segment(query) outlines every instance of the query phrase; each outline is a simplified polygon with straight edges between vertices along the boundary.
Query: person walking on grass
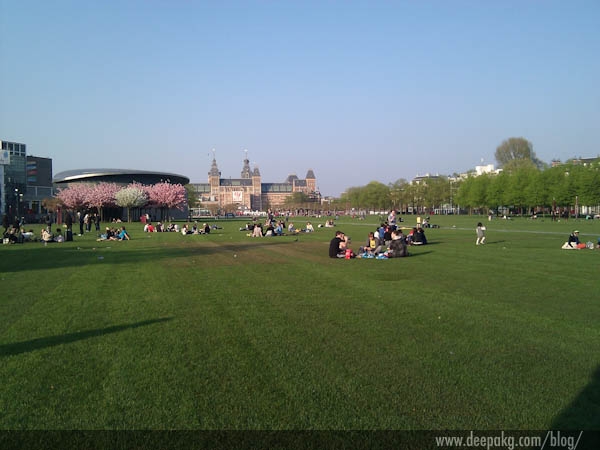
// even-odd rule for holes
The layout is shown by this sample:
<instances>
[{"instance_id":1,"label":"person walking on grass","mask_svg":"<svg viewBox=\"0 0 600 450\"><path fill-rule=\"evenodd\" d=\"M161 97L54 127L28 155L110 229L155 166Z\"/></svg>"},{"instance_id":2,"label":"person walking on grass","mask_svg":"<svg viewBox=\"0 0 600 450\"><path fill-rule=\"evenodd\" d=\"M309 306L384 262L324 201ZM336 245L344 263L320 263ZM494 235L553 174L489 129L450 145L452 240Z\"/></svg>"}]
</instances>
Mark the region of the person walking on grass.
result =
<instances>
[{"instance_id":1,"label":"person walking on grass","mask_svg":"<svg viewBox=\"0 0 600 450\"><path fill-rule=\"evenodd\" d=\"M485 244L486 237L485 236L486 227L482 225L481 221L477 224L476 233L477 236L476 245L481 245Z\"/></svg>"}]
</instances>

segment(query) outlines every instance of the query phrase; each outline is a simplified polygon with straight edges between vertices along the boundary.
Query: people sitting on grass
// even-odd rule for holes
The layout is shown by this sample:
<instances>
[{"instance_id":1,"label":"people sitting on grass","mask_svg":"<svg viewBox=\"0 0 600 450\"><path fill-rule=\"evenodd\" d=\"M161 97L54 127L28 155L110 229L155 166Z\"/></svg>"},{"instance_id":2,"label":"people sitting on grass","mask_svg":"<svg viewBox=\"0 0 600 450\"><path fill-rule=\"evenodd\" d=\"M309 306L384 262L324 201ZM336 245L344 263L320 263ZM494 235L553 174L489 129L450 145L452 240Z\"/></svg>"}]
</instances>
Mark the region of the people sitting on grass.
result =
<instances>
[{"instance_id":1,"label":"people sitting on grass","mask_svg":"<svg viewBox=\"0 0 600 450\"><path fill-rule=\"evenodd\" d=\"M62 235L62 231L59 227L57 230L56 228L56 233L54 237L54 241L58 243L63 243L64 241L64 236Z\"/></svg>"},{"instance_id":2,"label":"people sitting on grass","mask_svg":"<svg viewBox=\"0 0 600 450\"><path fill-rule=\"evenodd\" d=\"M275 234L275 228L274 224L272 220L267 220L265 223L264 236L274 236Z\"/></svg>"},{"instance_id":3,"label":"people sitting on grass","mask_svg":"<svg viewBox=\"0 0 600 450\"><path fill-rule=\"evenodd\" d=\"M378 232L378 236L377 236L385 245L385 240L386 224L382 222L378 228L377 230ZM388 237L388 240L391 240L391 233Z\"/></svg>"},{"instance_id":4,"label":"people sitting on grass","mask_svg":"<svg viewBox=\"0 0 600 450\"><path fill-rule=\"evenodd\" d=\"M41 241L45 243L45 244L52 243L61 243L65 242L65 238L62 234L62 230L59 228L56 229L56 234L53 233L46 228L45 228L41 230Z\"/></svg>"},{"instance_id":5,"label":"people sitting on grass","mask_svg":"<svg viewBox=\"0 0 600 450\"><path fill-rule=\"evenodd\" d=\"M52 232L45 228L41 230L41 241L45 243L55 242L54 241L54 236Z\"/></svg>"},{"instance_id":6,"label":"people sitting on grass","mask_svg":"<svg viewBox=\"0 0 600 450\"><path fill-rule=\"evenodd\" d=\"M325 226L325 227L330 228L335 226L334 223L335 222L331 219L330 219L326 221Z\"/></svg>"},{"instance_id":7,"label":"people sitting on grass","mask_svg":"<svg viewBox=\"0 0 600 450\"><path fill-rule=\"evenodd\" d=\"M253 237L263 237L262 227L260 223L256 223L254 227L253 231L251 235Z\"/></svg>"},{"instance_id":8,"label":"people sitting on grass","mask_svg":"<svg viewBox=\"0 0 600 450\"><path fill-rule=\"evenodd\" d=\"M381 242L383 242L379 238L375 236L376 232L378 235L378 231L374 232L369 232L365 245L359 249L359 254L369 256L374 256L383 251L384 247Z\"/></svg>"},{"instance_id":9,"label":"people sitting on grass","mask_svg":"<svg viewBox=\"0 0 600 450\"><path fill-rule=\"evenodd\" d=\"M344 233L341 231L336 231L334 238L330 241L329 252L329 258L344 258L346 249L347 243Z\"/></svg>"},{"instance_id":10,"label":"people sitting on grass","mask_svg":"<svg viewBox=\"0 0 600 450\"><path fill-rule=\"evenodd\" d=\"M117 237L118 240L130 240L130 237L125 228L125 226L122 226L116 237Z\"/></svg>"},{"instance_id":11,"label":"people sitting on grass","mask_svg":"<svg viewBox=\"0 0 600 450\"><path fill-rule=\"evenodd\" d=\"M329 258L344 258L348 259L356 257L356 255L349 247L350 239L341 231L336 231L334 238L330 241L329 252Z\"/></svg>"},{"instance_id":12,"label":"people sitting on grass","mask_svg":"<svg viewBox=\"0 0 600 450\"><path fill-rule=\"evenodd\" d=\"M35 233L34 233L33 229L31 229L27 231L26 232L24 228L21 228L21 233L23 240L23 242L35 241L36 239Z\"/></svg>"},{"instance_id":13,"label":"people sitting on grass","mask_svg":"<svg viewBox=\"0 0 600 450\"><path fill-rule=\"evenodd\" d=\"M563 244L562 249L581 249L586 248L586 244L585 243L581 243L579 239L579 232L578 230L574 230L569 236L568 241Z\"/></svg>"},{"instance_id":14,"label":"people sitting on grass","mask_svg":"<svg viewBox=\"0 0 600 450\"><path fill-rule=\"evenodd\" d=\"M97 240L98 242L108 240L117 240L117 238L115 234L115 230L114 228L106 227L105 229L105 233L100 234Z\"/></svg>"},{"instance_id":15,"label":"people sitting on grass","mask_svg":"<svg viewBox=\"0 0 600 450\"><path fill-rule=\"evenodd\" d=\"M409 256L407 244L404 236L401 229L397 229L392 232L392 240L390 244L389 249L385 254L388 258L404 257Z\"/></svg>"},{"instance_id":16,"label":"people sitting on grass","mask_svg":"<svg viewBox=\"0 0 600 450\"><path fill-rule=\"evenodd\" d=\"M412 235L411 245L425 245L427 244L427 240L424 231L421 227L415 227L417 228L413 228Z\"/></svg>"},{"instance_id":17,"label":"people sitting on grass","mask_svg":"<svg viewBox=\"0 0 600 450\"><path fill-rule=\"evenodd\" d=\"M383 237L380 235L380 237L381 243L387 247L391 244L392 238L392 232L393 230L391 226L386 224L383 228L384 228Z\"/></svg>"},{"instance_id":18,"label":"people sitting on grass","mask_svg":"<svg viewBox=\"0 0 600 450\"><path fill-rule=\"evenodd\" d=\"M283 222L279 221L278 221L274 229L274 235L279 236L283 236L284 234L284 226Z\"/></svg>"},{"instance_id":19,"label":"people sitting on grass","mask_svg":"<svg viewBox=\"0 0 600 450\"><path fill-rule=\"evenodd\" d=\"M8 244L19 243L23 243L24 239L23 234L20 227L15 225L13 225L8 227L5 231L3 235L4 243L10 243Z\"/></svg>"},{"instance_id":20,"label":"people sitting on grass","mask_svg":"<svg viewBox=\"0 0 600 450\"><path fill-rule=\"evenodd\" d=\"M248 222L249 223L246 223L244 227L240 227L239 231L252 231L254 227L254 225Z\"/></svg>"}]
</instances>

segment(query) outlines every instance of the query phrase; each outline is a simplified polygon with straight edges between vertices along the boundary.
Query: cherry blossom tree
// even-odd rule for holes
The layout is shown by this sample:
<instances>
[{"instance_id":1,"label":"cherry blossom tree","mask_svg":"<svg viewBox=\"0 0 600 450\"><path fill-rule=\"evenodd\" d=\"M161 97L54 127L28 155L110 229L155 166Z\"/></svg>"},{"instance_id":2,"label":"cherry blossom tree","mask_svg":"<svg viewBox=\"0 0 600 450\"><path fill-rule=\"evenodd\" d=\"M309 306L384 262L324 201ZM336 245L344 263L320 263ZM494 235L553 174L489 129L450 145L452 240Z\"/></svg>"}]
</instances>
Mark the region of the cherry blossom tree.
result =
<instances>
[{"instance_id":1,"label":"cherry blossom tree","mask_svg":"<svg viewBox=\"0 0 600 450\"><path fill-rule=\"evenodd\" d=\"M93 187L93 185L82 183L76 183L65 189L60 190L57 195L58 199L69 209L80 210L87 206L89 193Z\"/></svg>"},{"instance_id":2,"label":"cherry blossom tree","mask_svg":"<svg viewBox=\"0 0 600 450\"><path fill-rule=\"evenodd\" d=\"M88 193L87 202L90 207L97 208L99 214L102 220L102 208L116 205L115 194L122 188L117 185L118 184L102 182L92 187Z\"/></svg>"},{"instance_id":3,"label":"cherry blossom tree","mask_svg":"<svg viewBox=\"0 0 600 450\"><path fill-rule=\"evenodd\" d=\"M161 182L147 187L149 203L153 206L159 207L161 210L161 216L162 220L165 220L165 212L167 218L169 215L169 210L172 208L183 210L186 203L186 190L184 186L180 184L173 184L166 182Z\"/></svg>"},{"instance_id":4,"label":"cherry blossom tree","mask_svg":"<svg viewBox=\"0 0 600 450\"><path fill-rule=\"evenodd\" d=\"M128 218L128 222L131 222L131 208L138 208L144 206L148 201L148 196L146 192L147 187L144 186L138 183L133 183L128 186L116 192L114 196L116 204L119 206L127 208Z\"/></svg>"}]
</instances>

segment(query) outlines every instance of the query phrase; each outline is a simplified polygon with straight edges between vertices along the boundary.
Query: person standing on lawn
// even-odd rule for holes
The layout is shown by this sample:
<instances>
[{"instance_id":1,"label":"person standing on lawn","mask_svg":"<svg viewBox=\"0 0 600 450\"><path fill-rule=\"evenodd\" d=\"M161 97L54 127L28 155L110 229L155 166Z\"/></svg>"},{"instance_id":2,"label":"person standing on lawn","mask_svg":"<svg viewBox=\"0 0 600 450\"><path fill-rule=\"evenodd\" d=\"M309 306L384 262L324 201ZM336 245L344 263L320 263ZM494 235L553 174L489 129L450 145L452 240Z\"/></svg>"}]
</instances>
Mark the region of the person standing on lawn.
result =
<instances>
[{"instance_id":1,"label":"person standing on lawn","mask_svg":"<svg viewBox=\"0 0 600 450\"><path fill-rule=\"evenodd\" d=\"M484 227L480 221L477 225L476 232L477 237L476 244L477 245L481 245L485 244L486 237L485 234L486 229L485 225Z\"/></svg>"}]
</instances>

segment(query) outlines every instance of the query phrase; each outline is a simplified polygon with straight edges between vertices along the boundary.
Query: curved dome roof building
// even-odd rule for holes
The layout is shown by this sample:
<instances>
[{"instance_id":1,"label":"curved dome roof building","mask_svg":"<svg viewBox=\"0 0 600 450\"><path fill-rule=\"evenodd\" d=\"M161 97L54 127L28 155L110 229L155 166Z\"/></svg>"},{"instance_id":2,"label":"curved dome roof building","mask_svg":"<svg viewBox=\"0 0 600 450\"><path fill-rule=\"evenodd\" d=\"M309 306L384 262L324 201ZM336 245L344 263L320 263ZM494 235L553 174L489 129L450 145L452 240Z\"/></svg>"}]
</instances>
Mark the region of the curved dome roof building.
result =
<instances>
[{"instance_id":1,"label":"curved dome roof building","mask_svg":"<svg viewBox=\"0 0 600 450\"><path fill-rule=\"evenodd\" d=\"M121 169L87 169L69 170L58 173L53 178L53 183L61 185L84 182L94 183L107 182L121 184L128 184L133 182L137 182L147 185L159 183L164 181L175 184L189 184L189 178L181 175L171 173Z\"/></svg>"}]
</instances>

